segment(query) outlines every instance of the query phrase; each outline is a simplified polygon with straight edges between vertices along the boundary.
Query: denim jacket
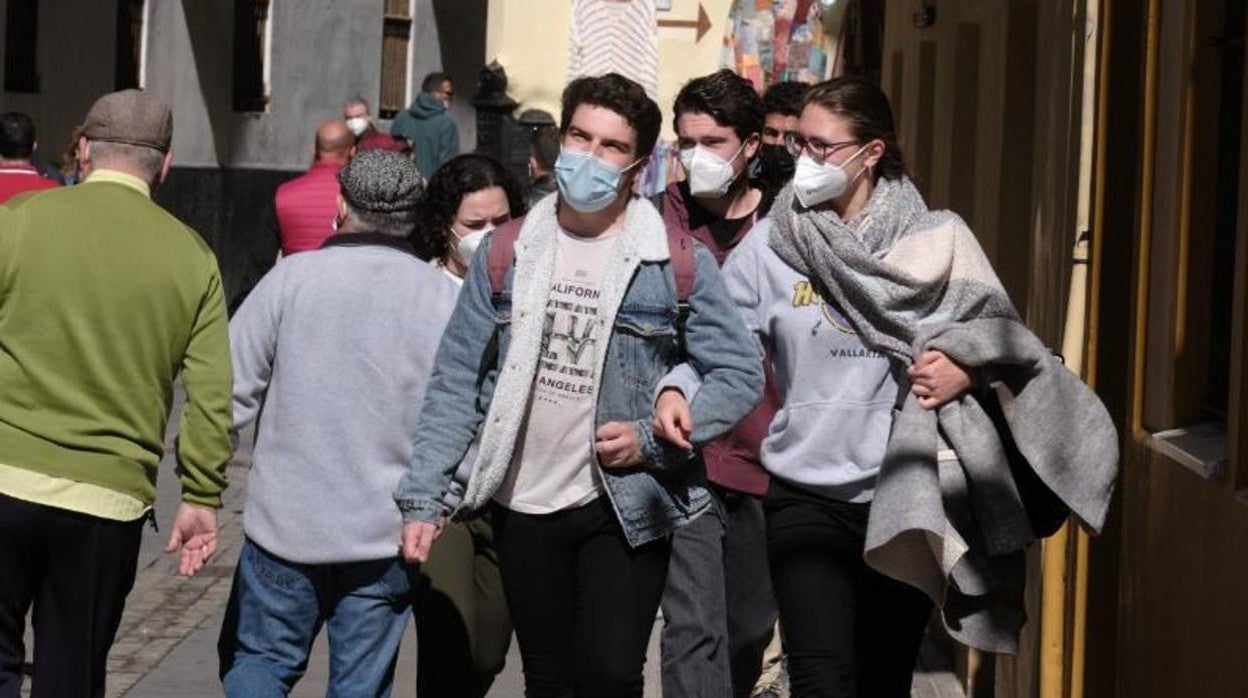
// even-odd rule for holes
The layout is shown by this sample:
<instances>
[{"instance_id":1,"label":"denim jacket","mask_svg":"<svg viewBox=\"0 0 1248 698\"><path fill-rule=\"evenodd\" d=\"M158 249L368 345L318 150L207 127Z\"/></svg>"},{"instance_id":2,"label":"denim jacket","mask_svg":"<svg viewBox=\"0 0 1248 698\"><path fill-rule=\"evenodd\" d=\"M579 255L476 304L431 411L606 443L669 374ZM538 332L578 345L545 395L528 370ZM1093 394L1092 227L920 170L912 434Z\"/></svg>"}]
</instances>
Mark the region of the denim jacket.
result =
<instances>
[{"instance_id":1,"label":"denim jacket","mask_svg":"<svg viewBox=\"0 0 1248 698\"><path fill-rule=\"evenodd\" d=\"M763 381L761 363L728 294L712 254L700 246L695 250L696 278L683 331L683 351L677 333L677 299L663 221L650 203L635 198L628 206L623 227L603 275L599 311L606 349L598 358L596 426L619 420L633 424L641 447L642 464L624 469L606 469L594 462L629 544L636 546L666 535L697 516L710 504L703 473L689 454L657 441L652 428L654 386L673 367L686 359L704 381L690 407L695 446L727 432L759 402ZM536 371L543 322L557 244L556 195L539 202L526 219L516 243L516 264L508 274L496 308L487 272L488 238L477 252L441 343L415 435L414 462L394 495L405 520L435 521L456 511L471 511L485 506L505 478L520 431ZM475 439L477 458L457 508L446 503L455 470Z\"/></svg>"}]
</instances>

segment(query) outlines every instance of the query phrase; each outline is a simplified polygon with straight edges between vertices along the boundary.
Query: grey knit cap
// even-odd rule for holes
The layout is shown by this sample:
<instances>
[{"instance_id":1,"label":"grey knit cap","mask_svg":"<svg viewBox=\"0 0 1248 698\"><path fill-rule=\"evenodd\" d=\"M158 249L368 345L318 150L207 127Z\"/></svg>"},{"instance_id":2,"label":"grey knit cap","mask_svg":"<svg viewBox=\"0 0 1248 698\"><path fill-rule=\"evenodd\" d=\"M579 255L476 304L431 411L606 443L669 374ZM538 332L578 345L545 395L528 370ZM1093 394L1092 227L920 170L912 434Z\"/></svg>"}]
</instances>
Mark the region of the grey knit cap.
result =
<instances>
[{"instance_id":1,"label":"grey knit cap","mask_svg":"<svg viewBox=\"0 0 1248 698\"><path fill-rule=\"evenodd\" d=\"M338 175L344 199L356 210L380 213L395 213L414 209L424 187L421 175L415 164L408 158L395 152L375 149L357 153Z\"/></svg>"}]
</instances>

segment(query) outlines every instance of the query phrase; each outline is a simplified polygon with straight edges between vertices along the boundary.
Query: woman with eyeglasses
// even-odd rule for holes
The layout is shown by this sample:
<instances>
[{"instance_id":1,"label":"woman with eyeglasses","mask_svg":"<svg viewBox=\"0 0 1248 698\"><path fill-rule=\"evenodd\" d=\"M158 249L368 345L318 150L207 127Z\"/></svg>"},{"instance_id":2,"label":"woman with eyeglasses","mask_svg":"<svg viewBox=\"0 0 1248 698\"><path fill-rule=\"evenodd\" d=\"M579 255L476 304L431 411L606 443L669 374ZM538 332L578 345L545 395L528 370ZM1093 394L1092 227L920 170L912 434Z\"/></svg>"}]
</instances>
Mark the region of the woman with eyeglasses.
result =
<instances>
[{"instance_id":1,"label":"woman with eyeglasses","mask_svg":"<svg viewBox=\"0 0 1248 698\"><path fill-rule=\"evenodd\" d=\"M764 502L769 560L795 697L858 696L874 698L909 695L917 651L933 605L922 591L878 573L864 562L864 542L876 482L894 422L894 412L911 390L926 410L935 408L972 387L972 374L939 352L924 353L911 363L887 352L859 333L855 317L828 289L831 279L814 249L823 235L855 236L867 249L882 250L900 237L901 228L927 211L918 192L907 178L887 98L875 85L857 79L840 78L815 86L804 101L797 133L790 133L785 143L797 162L793 182L780 193L769 219L756 226L723 267L728 289L754 335L768 351L783 404L761 446L761 461L773 478ZM664 383L656 414L656 431L673 442L689 428L686 400L698 388L678 370Z\"/></svg>"}]
</instances>

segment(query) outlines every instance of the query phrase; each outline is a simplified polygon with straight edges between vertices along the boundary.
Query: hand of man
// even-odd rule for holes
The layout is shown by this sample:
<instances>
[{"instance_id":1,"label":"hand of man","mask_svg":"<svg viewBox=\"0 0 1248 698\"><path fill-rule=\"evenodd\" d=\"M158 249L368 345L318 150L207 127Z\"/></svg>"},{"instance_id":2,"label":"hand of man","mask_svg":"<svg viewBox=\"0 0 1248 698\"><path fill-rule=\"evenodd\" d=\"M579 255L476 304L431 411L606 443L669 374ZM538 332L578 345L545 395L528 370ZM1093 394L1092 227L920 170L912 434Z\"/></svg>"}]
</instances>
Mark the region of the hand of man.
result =
<instances>
[{"instance_id":1,"label":"hand of man","mask_svg":"<svg viewBox=\"0 0 1248 698\"><path fill-rule=\"evenodd\" d=\"M607 468L624 468L634 466L641 462L641 450L638 436L632 424L618 421L604 424L597 429L595 447L600 463Z\"/></svg>"},{"instance_id":2,"label":"hand of man","mask_svg":"<svg viewBox=\"0 0 1248 698\"><path fill-rule=\"evenodd\" d=\"M920 406L929 410L935 409L958 397L972 387L973 379L969 372L940 351L925 351L907 371L911 381L911 391L918 397Z\"/></svg>"},{"instance_id":3,"label":"hand of man","mask_svg":"<svg viewBox=\"0 0 1248 698\"><path fill-rule=\"evenodd\" d=\"M674 388L667 388L661 392L656 405L653 421L653 427L656 437L661 438L682 449L689 451L693 450L693 444L688 440L693 426L688 405L682 392Z\"/></svg>"},{"instance_id":4,"label":"hand of man","mask_svg":"<svg viewBox=\"0 0 1248 698\"><path fill-rule=\"evenodd\" d=\"M415 564L427 562L433 542L440 534L442 527L442 523L435 524L423 521L412 521L404 524L402 530L401 544L402 554L406 562Z\"/></svg>"},{"instance_id":5,"label":"hand of man","mask_svg":"<svg viewBox=\"0 0 1248 698\"><path fill-rule=\"evenodd\" d=\"M175 516L170 537L165 550L168 554L180 551L181 556L178 574L189 577L197 573L205 564L210 556L215 552L217 543L217 513L214 509L182 503Z\"/></svg>"}]
</instances>

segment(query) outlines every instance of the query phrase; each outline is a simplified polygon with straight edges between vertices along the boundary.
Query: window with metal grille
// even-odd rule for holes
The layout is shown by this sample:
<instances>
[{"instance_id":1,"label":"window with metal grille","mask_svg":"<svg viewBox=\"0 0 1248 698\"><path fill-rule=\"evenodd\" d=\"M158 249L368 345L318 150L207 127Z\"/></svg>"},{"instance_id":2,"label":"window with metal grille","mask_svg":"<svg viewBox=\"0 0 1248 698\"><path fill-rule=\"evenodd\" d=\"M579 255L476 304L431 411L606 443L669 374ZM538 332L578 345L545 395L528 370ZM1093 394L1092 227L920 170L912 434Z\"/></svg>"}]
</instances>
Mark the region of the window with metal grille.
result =
<instances>
[{"instance_id":1,"label":"window with metal grille","mask_svg":"<svg viewBox=\"0 0 1248 698\"><path fill-rule=\"evenodd\" d=\"M408 55L412 25L411 4L410 0L384 0L384 18L381 60L381 75L378 113L381 118L391 118L407 107L408 66Z\"/></svg>"},{"instance_id":2,"label":"window with metal grille","mask_svg":"<svg viewBox=\"0 0 1248 698\"><path fill-rule=\"evenodd\" d=\"M269 29L271 0L235 0L234 7L233 105L234 110L240 112L264 112L268 110L269 99L268 58L270 34Z\"/></svg>"},{"instance_id":3,"label":"window with metal grille","mask_svg":"<svg viewBox=\"0 0 1248 698\"><path fill-rule=\"evenodd\" d=\"M4 91L11 92L37 93L40 89L40 81L37 60L38 14L38 4L36 0L9 0L6 5L5 20Z\"/></svg>"}]
</instances>

